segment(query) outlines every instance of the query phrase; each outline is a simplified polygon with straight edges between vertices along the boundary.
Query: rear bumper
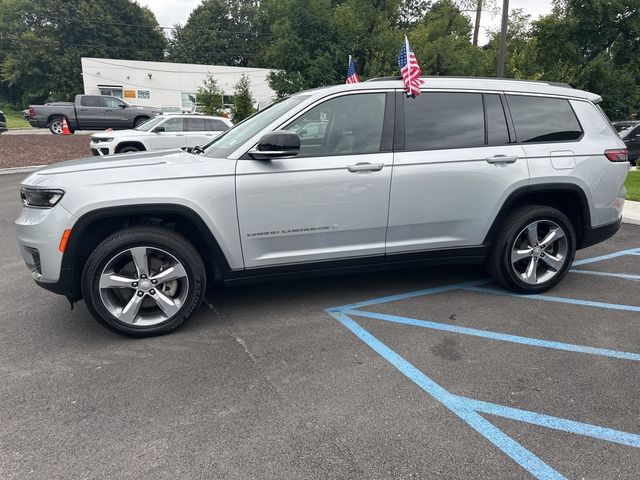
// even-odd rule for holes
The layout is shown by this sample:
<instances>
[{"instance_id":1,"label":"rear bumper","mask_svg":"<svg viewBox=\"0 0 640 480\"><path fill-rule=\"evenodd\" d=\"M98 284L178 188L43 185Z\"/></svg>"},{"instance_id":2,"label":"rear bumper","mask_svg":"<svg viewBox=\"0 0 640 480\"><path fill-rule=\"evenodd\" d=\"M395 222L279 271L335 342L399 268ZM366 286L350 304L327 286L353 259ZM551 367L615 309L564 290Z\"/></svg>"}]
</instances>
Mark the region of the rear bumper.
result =
<instances>
[{"instance_id":1,"label":"rear bumper","mask_svg":"<svg viewBox=\"0 0 640 480\"><path fill-rule=\"evenodd\" d=\"M611 223L596 227L584 227L582 237L578 247L579 250L602 242L612 237L620 229L622 218L621 218L616 221Z\"/></svg>"}]
</instances>

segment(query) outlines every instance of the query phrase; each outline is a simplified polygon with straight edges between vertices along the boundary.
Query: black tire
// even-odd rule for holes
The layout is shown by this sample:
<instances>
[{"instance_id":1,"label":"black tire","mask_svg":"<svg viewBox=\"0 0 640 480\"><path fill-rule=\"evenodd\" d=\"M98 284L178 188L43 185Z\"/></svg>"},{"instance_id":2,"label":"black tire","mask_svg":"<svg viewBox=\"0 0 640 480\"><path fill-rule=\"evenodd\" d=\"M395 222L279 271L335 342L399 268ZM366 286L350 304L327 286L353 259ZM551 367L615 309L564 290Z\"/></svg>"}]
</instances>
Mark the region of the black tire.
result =
<instances>
[{"instance_id":1,"label":"black tire","mask_svg":"<svg viewBox=\"0 0 640 480\"><path fill-rule=\"evenodd\" d=\"M61 116L55 116L50 119L50 120L47 126L52 134L57 135L62 135L62 125L63 117Z\"/></svg>"},{"instance_id":2,"label":"black tire","mask_svg":"<svg viewBox=\"0 0 640 480\"><path fill-rule=\"evenodd\" d=\"M118 153L129 153L142 151L139 148L135 146L128 146L119 150Z\"/></svg>"},{"instance_id":3,"label":"black tire","mask_svg":"<svg viewBox=\"0 0 640 480\"><path fill-rule=\"evenodd\" d=\"M574 226L567 216L553 207L538 205L532 205L519 208L511 212L504 221L496 237L486 264L490 275L495 281L503 287L520 293L537 293L545 291L556 285L566 276L574 260L576 249L576 236ZM551 221L563 228L567 241L567 252L565 256L566 260L563 265L551 279L542 283L533 285L522 280L514 269L511 260L511 252L519 234L530 224L536 221Z\"/></svg>"},{"instance_id":4,"label":"black tire","mask_svg":"<svg viewBox=\"0 0 640 480\"><path fill-rule=\"evenodd\" d=\"M99 323L115 332L132 337L144 337L160 335L169 333L181 326L188 317L200 307L206 290L206 270L199 253L185 237L173 231L163 228L151 226L135 226L116 232L100 243L87 260L83 271L81 284L84 300L89 310ZM157 248L169 253L183 265L188 277L188 290L186 297L179 310L170 318L162 323L151 326L137 326L121 322L110 312L101 299L99 287L99 278L110 260L125 250L141 246Z\"/></svg>"},{"instance_id":5,"label":"black tire","mask_svg":"<svg viewBox=\"0 0 640 480\"><path fill-rule=\"evenodd\" d=\"M134 128L138 127L140 125L145 122L149 120L149 118L147 117L139 117L135 119L134 124Z\"/></svg>"}]
</instances>

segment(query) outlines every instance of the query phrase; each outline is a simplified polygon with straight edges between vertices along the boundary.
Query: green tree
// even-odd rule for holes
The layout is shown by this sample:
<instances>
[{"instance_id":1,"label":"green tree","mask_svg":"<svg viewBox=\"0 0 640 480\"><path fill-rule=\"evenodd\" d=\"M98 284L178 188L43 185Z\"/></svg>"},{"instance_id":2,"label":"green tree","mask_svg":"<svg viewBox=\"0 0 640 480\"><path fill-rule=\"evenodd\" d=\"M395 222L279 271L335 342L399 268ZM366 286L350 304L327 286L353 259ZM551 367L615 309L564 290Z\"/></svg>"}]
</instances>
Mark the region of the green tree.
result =
<instances>
[{"instance_id":1,"label":"green tree","mask_svg":"<svg viewBox=\"0 0 640 480\"><path fill-rule=\"evenodd\" d=\"M146 60L163 60L166 46L166 39L151 11L130 0L0 0L0 95L17 106L48 100L71 100L74 95L83 92L80 57L98 57Z\"/></svg>"},{"instance_id":2,"label":"green tree","mask_svg":"<svg viewBox=\"0 0 640 480\"><path fill-rule=\"evenodd\" d=\"M640 10L640 0L555 0L553 13L534 23L535 52L536 62L543 78L568 83L575 87L595 92L603 97L602 108L613 118L626 118L640 111Z\"/></svg>"},{"instance_id":3,"label":"green tree","mask_svg":"<svg viewBox=\"0 0 640 480\"><path fill-rule=\"evenodd\" d=\"M233 102L233 119L234 123L238 123L253 114L255 110L253 104L253 98L250 89L250 82L248 77L243 74L238 82L235 86Z\"/></svg>"},{"instance_id":4,"label":"green tree","mask_svg":"<svg viewBox=\"0 0 640 480\"><path fill-rule=\"evenodd\" d=\"M204 81L202 86L197 89L197 102L203 105L204 112L208 115L222 115L224 107L223 102L223 93L218 84L211 74Z\"/></svg>"},{"instance_id":5,"label":"green tree","mask_svg":"<svg viewBox=\"0 0 640 480\"><path fill-rule=\"evenodd\" d=\"M268 38L263 11L258 0L205 0L193 10L184 26L177 25L170 40L169 59L176 62L206 64L250 66L261 66L261 50Z\"/></svg>"}]
</instances>

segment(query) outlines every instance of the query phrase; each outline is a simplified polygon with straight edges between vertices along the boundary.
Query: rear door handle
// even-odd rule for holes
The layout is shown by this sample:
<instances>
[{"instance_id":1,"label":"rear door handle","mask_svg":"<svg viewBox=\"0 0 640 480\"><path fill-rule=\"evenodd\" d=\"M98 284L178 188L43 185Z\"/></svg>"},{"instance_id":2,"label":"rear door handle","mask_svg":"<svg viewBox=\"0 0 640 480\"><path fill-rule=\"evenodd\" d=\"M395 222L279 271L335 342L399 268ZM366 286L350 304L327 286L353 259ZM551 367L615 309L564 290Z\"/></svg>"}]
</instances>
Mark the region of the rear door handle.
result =
<instances>
[{"instance_id":1,"label":"rear door handle","mask_svg":"<svg viewBox=\"0 0 640 480\"><path fill-rule=\"evenodd\" d=\"M348 171L353 173L370 171L372 172L376 171L380 171L384 167L383 163L376 164L366 163L357 163L359 164L351 165L347 166Z\"/></svg>"},{"instance_id":2,"label":"rear door handle","mask_svg":"<svg viewBox=\"0 0 640 480\"><path fill-rule=\"evenodd\" d=\"M506 163L515 163L518 159L518 157L516 156L497 155L495 156L486 158L486 161L491 164Z\"/></svg>"}]
</instances>

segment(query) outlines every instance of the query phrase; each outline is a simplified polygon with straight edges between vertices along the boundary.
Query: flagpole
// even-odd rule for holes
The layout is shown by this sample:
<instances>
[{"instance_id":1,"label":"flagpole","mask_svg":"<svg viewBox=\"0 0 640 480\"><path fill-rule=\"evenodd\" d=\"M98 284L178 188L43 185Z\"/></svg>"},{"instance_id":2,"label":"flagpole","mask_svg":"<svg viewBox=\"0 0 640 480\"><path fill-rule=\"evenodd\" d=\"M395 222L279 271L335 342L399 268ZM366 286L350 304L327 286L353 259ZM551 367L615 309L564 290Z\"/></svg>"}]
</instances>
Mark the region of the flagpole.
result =
<instances>
[{"instance_id":1,"label":"flagpole","mask_svg":"<svg viewBox=\"0 0 640 480\"><path fill-rule=\"evenodd\" d=\"M409 60L409 44L408 39L406 34L405 36L405 48L407 63L408 78L411 80L411 63Z\"/></svg>"}]
</instances>

